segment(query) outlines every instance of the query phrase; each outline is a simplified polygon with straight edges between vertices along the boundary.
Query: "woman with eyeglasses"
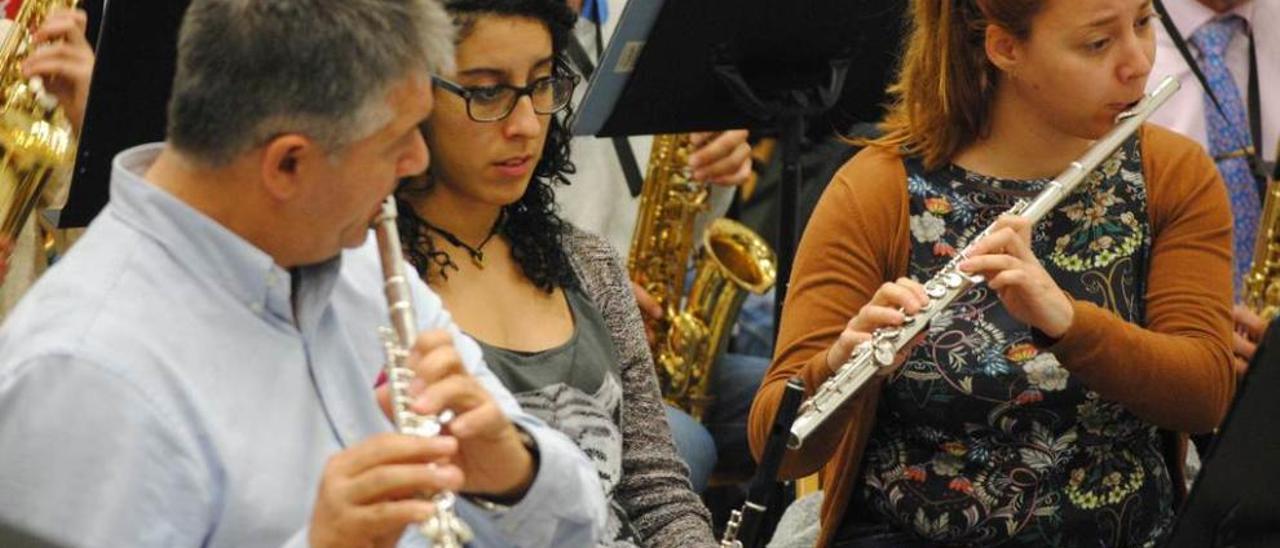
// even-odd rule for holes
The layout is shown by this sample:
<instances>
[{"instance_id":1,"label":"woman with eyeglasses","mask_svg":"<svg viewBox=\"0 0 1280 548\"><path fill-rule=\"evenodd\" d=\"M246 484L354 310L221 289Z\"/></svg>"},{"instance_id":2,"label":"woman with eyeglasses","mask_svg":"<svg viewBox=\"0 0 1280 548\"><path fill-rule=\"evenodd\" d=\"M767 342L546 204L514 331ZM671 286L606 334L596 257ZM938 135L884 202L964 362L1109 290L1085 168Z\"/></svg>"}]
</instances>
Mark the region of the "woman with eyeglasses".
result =
<instances>
[{"instance_id":1,"label":"woman with eyeglasses","mask_svg":"<svg viewBox=\"0 0 1280 548\"><path fill-rule=\"evenodd\" d=\"M611 508L603 546L715 546L706 509L690 488L686 467L676 455L641 321L623 264L606 241L572 227L554 212L554 189L573 170L568 151L570 136L564 123L575 82L562 57L576 16L559 0L446 0L458 30L456 76L435 79L433 116L421 127L432 155L429 171L400 188L401 234L407 258L445 303L459 325L480 343L487 362L527 410L572 438L594 461Z\"/></svg>"}]
</instances>

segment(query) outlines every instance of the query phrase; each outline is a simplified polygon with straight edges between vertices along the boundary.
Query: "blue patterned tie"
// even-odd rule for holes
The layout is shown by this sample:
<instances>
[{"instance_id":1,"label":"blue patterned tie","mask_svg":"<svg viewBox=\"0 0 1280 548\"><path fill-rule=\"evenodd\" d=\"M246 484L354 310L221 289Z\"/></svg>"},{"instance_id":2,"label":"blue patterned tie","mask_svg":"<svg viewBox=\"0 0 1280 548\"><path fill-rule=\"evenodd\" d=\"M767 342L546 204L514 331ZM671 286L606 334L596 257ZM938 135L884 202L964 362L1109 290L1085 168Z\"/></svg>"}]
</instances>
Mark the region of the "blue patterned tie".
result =
<instances>
[{"instance_id":1,"label":"blue patterned tie","mask_svg":"<svg viewBox=\"0 0 1280 548\"><path fill-rule=\"evenodd\" d=\"M1252 145L1248 120L1241 94L1225 61L1225 52L1233 36L1243 30L1245 21L1238 16L1232 15L1211 20L1194 32L1190 40L1200 52L1200 64L1210 88L1223 108L1221 114L1206 93L1204 100L1210 153L1216 160L1217 166L1227 186L1234 218L1235 283L1238 297L1240 282L1250 265L1261 208L1257 187L1246 157L1238 154L1233 157L1225 157Z\"/></svg>"}]
</instances>

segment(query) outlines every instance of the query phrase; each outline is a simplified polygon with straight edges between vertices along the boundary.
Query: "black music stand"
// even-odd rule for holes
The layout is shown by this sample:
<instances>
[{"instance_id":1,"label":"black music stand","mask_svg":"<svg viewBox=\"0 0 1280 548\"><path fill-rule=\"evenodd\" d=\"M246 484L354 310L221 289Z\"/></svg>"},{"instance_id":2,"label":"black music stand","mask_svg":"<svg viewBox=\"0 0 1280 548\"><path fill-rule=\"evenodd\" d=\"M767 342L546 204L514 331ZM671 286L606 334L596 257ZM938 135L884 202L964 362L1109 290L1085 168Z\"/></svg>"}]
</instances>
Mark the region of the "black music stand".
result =
<instances>
[{"instance_id":1,"label":"black music stand","mask_svg":"<svg viewBox=\"0 0 1280 548\"><path fill-rule=\"evenodd\" d=\"M1230 411L1207 454L1202 456L1203 467L1181 511L1165 548L1280 547L1280 465L1280 430L1276 430L1275 421L1280 412L1280 331L1272 323L1251 363Z\"/></svg>"},{"instance_id":2,"label":"black music stand","mask_svg":"<svg viewBox=\"0 0 1280 548\"><path fill-rule=\"evenodd\" d=\"M656 134L745 128L775 132L780 137L783 168L778 245L779 268L775 318L776 327L789 279L797 232L796 205L802 179L799 160L806 119L835 107L864 120L878 119L886 80L900 42L906 0L678 0L634 0L628 3L571 125L575 134L605 136Z\"/></svg>"},{"instance_id":3,"label":"black music stand","mask_svg":"<svg viewBox=\"0 0 1280 548\"><path fill-rule=\"evenodd\" d=\"M94 3L85 5L89 15L89 38L96 41L96 61L69 196L57 224L62 228L86 226L107 202L112 159L117 153L139 144L163 140L165 136L166 108L174 73L177 33L189 0L118 0L106 2L105 9Z\"/></svg>"}]
</instances>

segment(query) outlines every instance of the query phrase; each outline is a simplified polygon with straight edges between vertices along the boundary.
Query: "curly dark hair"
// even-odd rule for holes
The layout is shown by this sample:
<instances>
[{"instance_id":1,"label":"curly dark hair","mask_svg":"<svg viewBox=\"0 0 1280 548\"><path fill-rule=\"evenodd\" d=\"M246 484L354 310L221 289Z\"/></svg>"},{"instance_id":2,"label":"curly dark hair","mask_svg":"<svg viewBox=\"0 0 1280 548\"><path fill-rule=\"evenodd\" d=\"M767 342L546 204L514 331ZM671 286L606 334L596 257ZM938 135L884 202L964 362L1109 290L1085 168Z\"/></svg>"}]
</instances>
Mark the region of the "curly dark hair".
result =
<instances>
[{"instance_id":1,"label":"curly dark hair","mask_svg":"<svg viewBox=\"0 0 1280 548\"><path fill-rule=\"evenodd\" d=\"M510 242L512 257L525 275L539 288L551 293L555 287L567 288L577 286L564 243L569 225L557 214L554 186L570 184L566 176L575 172L569 153L570 133L565 121L571 116L571 106L551 117L548 134L528 188L519 200L505 207L495 232ZM458 42L465 40L480 17L489 15L523 17L537 20L545 25L551 35L554 58L553 74L572 76L566 52L578 16L561 0L445 0L444 5L456 24ZM399 226L407 257L425 279L431 281L436 276L447 277L447 259L426 234L426 227L411 207L402 204ZM425 184L402 183L397 196L402 199L433 185L429 170Z\"/></svg>"}]
</instances>

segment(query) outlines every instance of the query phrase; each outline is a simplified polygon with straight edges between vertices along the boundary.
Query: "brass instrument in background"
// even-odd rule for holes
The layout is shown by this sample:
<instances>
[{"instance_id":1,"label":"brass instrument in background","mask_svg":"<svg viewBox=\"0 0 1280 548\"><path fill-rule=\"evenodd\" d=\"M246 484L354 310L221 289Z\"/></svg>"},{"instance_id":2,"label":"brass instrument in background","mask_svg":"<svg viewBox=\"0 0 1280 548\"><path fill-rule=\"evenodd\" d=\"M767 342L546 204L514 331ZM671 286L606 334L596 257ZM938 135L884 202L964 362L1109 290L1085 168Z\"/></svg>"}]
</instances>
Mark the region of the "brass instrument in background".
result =
<instances>
[{"instance_id":1,"label":"brass instrument in background","mask_svg":"<svg viewBox=\"0 0 1280 548\"><path fill-rule=\"evenodd\" d=\"M70 123L55 97L44 89L43 83L39 77L27 78L22 75L21 65L35 45L31 40L31 31L42 24L50 11L56 8L74 8L76 0L24 0L0 48L0 190L0 235L16 240L51 180L68 175L74 160L74 138Z\"/></svg>"},{"instance_id":2,"label":"brass instrument in background","mask_svg":"<svg viewBox=\"0 0 1280 548\"><path fill-rule=\"evenodd\" d=\"M694 249L694 226L697 215L708 208L709 191L706 184L691 180L687 165L692 146L689 134L655 135L628 262L631 278L651 294L665 312L660 320L645 319L656 336L652 350L663 398L700 420L711 398L708 392L712 366L724 348L747 290L762 294L775 284L777 258L766 242L747 227L727 219L717 219L706 229L696 256L693 284L685 294L686 269Z\"/></svg>"},{"instance_id":3,"label":"brass instrument in background","mask_svg":"<svg viewBox=\"0 0 1280 548\"><path fill-rule=\"evenodd\" d=\"M1256 234L1254 253L1250 268L1242 282L1241 296L1243 303L1265 321L1269 321L1280 312L1280 210L1280 183L1274 175L1271 181L1267 181L1266 193L1263 199L1263 208ZM1277 146L1277 159L1280 160L1280 145ZM1277 167L1277 175L1280 175L1280 167Z\"/></svg>"}]
</instances>

